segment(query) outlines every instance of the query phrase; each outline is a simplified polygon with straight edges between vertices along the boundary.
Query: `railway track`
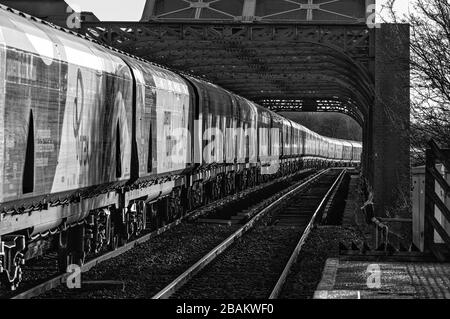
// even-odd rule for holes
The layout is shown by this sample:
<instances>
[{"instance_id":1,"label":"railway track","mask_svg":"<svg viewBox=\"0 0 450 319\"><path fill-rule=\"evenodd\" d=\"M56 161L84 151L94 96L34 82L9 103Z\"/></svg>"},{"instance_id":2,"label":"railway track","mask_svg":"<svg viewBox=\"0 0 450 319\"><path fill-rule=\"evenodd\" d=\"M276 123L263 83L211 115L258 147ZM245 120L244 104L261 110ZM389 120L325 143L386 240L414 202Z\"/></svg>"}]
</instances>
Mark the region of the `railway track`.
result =
<instances>
[{"instance_id":1,"label":"railway track","mask_svg":"<svg viewBox=\"0 0 450 319\"><path fill-rule=\"evenodd\" d=\"M280 294L290 269L295 262L316 220L320 216L336 186L345 174L345 170L339 170L329 169L318 174L306 182L302 183L267 206L261 209L243 226L219 245L212 250L171 283L155 295L154 299L178 298L183 299L203 298L210 299L233 299L237 298L248 299L256 299L277 298Z\"/></svg>"},{"instance_id":2,"label":"railway track","mask_svg":"<svg viewBox=\"0 0 450 319\"><path fill-rule=\"evenodd\" d=\"M23 299L30 299L59 286L66 283L70 273L57 274L57 258L56 254L50 254L43 257L43 260L30 266L24 268L24 271L28 273L29 280L40 282L36 284L29 282L25 290L19 290L19 293L8 293L1 297L0 298ZM87 272L99 264L105 261L116 257L155 237L172 229L182 223L187 216L177 220L153 232L148 233L112 251L102 254L87 261L84 265L80 267L81 272ZM31 277L35 275L35 279Z\"/></svg>"},{"instance_id":3,"label":"railway track","mask_svg":"<svg viewBox=\"0 0 450 319\"><path fill-rule=\"evenodd\" d=\"M183 223L187 220L191 221L211 212L215 206L221 207L226 206L233 208L239 206L244 208L254 203L246 198L255 194L260 197L269 196L276 192L282 194L284 189L296 183L299 179L306 178L311 174L313 174L313 170L305 170L300 173L261 185L254 189L245 191L240 194L230 196L231 198L225 198L194 211L156 231L144 235L124 245L113 251L105 253L101 255L95 256L88 261L80 268L83 274L103 262L121 255L142 244L156 237L173 229ZM61 274L57 272L57 258L56 254L49 254L37 262L32 263L24 268L25 271L23 287L16 292L7 292L1 295L0 298L26 299L36 297L52 289L65 284L70 274L67 273ZM236 228L232 226L230 233ZM224 210L219 209L222 215Z\"/></svg>"}]
</instances>

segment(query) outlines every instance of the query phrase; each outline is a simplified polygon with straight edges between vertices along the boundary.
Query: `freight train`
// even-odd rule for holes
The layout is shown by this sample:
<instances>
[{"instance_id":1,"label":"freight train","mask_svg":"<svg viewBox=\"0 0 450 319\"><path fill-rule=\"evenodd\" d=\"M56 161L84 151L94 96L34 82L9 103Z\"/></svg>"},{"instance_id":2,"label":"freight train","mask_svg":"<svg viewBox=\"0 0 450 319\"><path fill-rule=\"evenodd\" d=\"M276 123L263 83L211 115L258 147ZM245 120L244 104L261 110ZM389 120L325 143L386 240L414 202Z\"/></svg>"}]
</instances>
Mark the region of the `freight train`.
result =
<instances>
[{"instance_id":1,"label":"freight train","mask_svg":"<svg viewBox=\"0 0 450 319\"><path fill-rule=\"evenodd\" d=\"M69 263L82 263L87 254L115 248L146 229L156 229L182 216L190 210L225 196L307 167L358 165L361 155L361 143L323 137L246 99L202 79L178 73L98 43L83 36L2 6L0 10L0 275L2 283L14 289L21 280L23 262L56 250L60 269L64 271Z\"/></svg>"}]
</instances>

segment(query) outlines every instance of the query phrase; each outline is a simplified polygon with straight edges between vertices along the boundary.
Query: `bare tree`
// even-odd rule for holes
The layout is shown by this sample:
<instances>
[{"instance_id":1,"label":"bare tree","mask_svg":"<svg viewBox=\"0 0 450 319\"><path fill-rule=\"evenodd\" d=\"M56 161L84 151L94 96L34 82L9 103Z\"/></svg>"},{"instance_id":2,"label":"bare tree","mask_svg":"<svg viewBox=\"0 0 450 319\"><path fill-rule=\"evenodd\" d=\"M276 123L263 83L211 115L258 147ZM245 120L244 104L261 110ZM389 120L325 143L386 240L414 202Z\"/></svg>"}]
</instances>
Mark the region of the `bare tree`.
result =
<instances>
[{"instance_id":1,"label":"bare tree","mask_svg":"<svg viewBox=\"0 0 450 319\"><path fill-rule=\"evenodd\" d=\"M450 147L450 2L446 0L416 0L410 1L410 12L404 16L400 16L394 11L396 0L389 0L384 9L388 10L389 20L398 23L409 23L411 27L411 37L410 42L411 56L412 114L412 141L414 149L423 149L427 141L432 138L443 147Z\"/></svg>"}]
</instances>

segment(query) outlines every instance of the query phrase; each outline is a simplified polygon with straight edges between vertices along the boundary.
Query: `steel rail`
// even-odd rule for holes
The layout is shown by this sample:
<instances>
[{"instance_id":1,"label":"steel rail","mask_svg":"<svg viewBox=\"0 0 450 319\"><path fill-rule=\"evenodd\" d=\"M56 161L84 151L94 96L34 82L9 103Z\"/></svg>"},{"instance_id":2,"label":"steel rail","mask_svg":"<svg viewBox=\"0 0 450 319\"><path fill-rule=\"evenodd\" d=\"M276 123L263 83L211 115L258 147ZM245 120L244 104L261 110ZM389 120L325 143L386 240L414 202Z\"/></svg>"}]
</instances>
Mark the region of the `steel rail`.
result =
<instances>
[{"instance_id":1,"label":"steel rail","mask_svg":"<svg viewBox=\"0 0 450 319\"><path fill-rule=\"evenodd\" d=\"M102 262L103 262L116 257L132 249L138 245L144 243L153 238L181 224L182 222L198 215L198 210L193 210L184 216L171 223L152 232L142 236L112 251L97 257L87 262L81 266L81 273L85 273ZM14 295L9 299L29 299L40 295L63 284L66 284L70 273L56 275L48 280L22 292ZM282 177L280 180L287 178L294 175L293 173L292 175ZM269 185L273 182L268 182L267 185Z\"/></svg>"},{"instance_id":2,"label":"steel rail","mask_svg":"<svg viewBox=\"0 0 450 319\"><path fill-rule=\"evenodd\" d=\"M272 291L268 299L277 299L281 292L288 275L293 265L296 261L300 252L308 237L315 223L316 218L320 213L327 203L333 191L345 175L347 171L346 169L343 169L339 176L337 177L335 181L326 194L315 211L308 225L305 229L299 241L286 265L280 277Z\"/></svg>"},{"instance_id":3,"label":"steel rail","mask_svg":"<svg viewBox=\"0 0 450 319\"><path fill-rule=\"evenodd\" d=\"M311 177L306 181L302 183L267 206L260 211L254 216L243 226L208 253L187 270L158 293L151 298L154 299L167 299L171 296L193 278L193 277L225 251L241 237L247 232L255 226L258 221L287 198L303 189L304 187L317 180L326 173L330 171L330 169L325 169Z\"/></svg>"},{"instance_id":4,"label":"steel rail","mask_svg":"<svg viewBox=\"0 0 450 319\"><path fill-rule=\"evenodd\" d=\"M82 273L86 272L88 271L102 262L116 257L155 237L177 226L190 216L190 213L177 220L148 234L142 236L120 247L115 250L97 257L87 262L80 267ZM72 273L64 273L54 277L49 280L16 295L10 298L13 299L30 299L59 286L59 285L67 283L68 278Z\"/></svg>"}]
</instances>

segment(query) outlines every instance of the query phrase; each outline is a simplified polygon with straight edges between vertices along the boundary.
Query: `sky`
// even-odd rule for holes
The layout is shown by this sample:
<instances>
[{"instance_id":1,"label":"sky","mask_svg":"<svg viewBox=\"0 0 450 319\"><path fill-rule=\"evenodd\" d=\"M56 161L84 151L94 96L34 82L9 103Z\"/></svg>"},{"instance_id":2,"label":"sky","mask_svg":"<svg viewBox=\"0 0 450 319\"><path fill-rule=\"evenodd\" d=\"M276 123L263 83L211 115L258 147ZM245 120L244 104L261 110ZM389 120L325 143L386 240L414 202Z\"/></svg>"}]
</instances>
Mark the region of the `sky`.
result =
<instances>
[{"instance_id":1,"label":"sky","mask_svg":"<svg viewBox=\"0 0 450 319\"><path fill-rule=\"evenodd\" d=\"M78 7L80 11L92 11L101 21L139 21L141 17L146 0L66 0L76 11ZM408 9L408 0L397 0L396 9L402 13L406 13ZM377 0L377 10L380 10L382 4L388 1L386 0Z\"/></svg>"},{"instance_id":2,"label":"sky","mask_svg":"<svg viewBox=\"0 0 450 319\"><path fill-rule=\"evenodd\" d=\"M92 11L101 21L139 21L141 18L146 0L65 0L76 12L78 7L82 11Z\"/></svg>"},{"instance_id":3,"label":"sky","mask_svg":"<svg viewBox=\"0 0 450 319\"><path fill-rule=\"evenodd\" d=\"M394 9L395 9L398 14L399 12L399 17L402 17L403 15L408 13L410 8L410 4L409 4L408 0L396 0ZM382 9L382 5L387 3L389 1L385 0L377 0L377 12L381 12L381 15L385 16L383 13Z\"/></svg>"}]
</instances>

